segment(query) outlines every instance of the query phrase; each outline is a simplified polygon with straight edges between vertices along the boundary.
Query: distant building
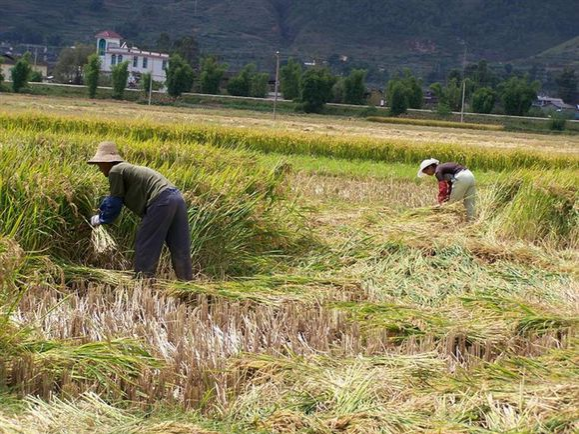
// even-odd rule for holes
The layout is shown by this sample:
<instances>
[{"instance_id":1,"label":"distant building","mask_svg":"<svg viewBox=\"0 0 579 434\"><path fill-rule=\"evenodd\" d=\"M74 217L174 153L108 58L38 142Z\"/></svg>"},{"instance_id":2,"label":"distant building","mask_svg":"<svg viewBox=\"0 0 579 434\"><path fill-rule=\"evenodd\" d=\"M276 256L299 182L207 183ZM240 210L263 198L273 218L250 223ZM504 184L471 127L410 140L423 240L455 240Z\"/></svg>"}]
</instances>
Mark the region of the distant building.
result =
<instances>
[{"instance_id":1,"label":"distant building","mask_svg":"<svg viewBox=\"0 0 579 434\"><path fill-rule=\"evenodd\" d=\"M533 104L534 107L542 108L543 109L560 111L567 110L572 111L577 110L575 106L567 104L560 98L554 98L546 96L538 96L537 100Z\"/></svg>"},{"instance_id":2,"label":"distant building","mask_svg":"<svg viewBox=\"0 0 579 434\"><path fill-rule=\"evenodd\" d=\"M438 105L439 99L435 92L430 89L428 89L424 91L423 98L423 105L426 107L432 108Z\"/></svg>"},{"instance_id":3,"label":"distant building","mask_svg":"<svg viewBox=\"0 0 579 434\"><path fill-rule=\"evenodd\" d=\"M372 88L372 89L366 91L365 94L365 98L369 106L378 106L383 107L385 104L385 96L383 91L379 89Z\"/></svg>"},{"instance_id":4,"label":"distant building","mask_svg":"<svg viewBox=\"0 0 579 434\"><path fill-rule=\"evenodd\" d=\"M115 32L110 30L106 30L99 33L95 36L97 40L97 51L101 61L101 71L110 73L114 66L123 62L128 61L129 63L130 81L144 73L152 73L153 80L162 82L166 82L166 69L168 65L169 58L169 54L139 50L137 47L129 47L126 42L122 42L122 36Z\"/></svg>"},{"instance_id":5,"label":"distant building","mask_svg":"<svg viewBox=\"0 0 579 434\"><path fill-rule=\"evenodd\" d=\"M16 65L17 60L11 60L7 58L2 58L4 62L0 64L0 68L5 80L11 80L11 69ZM48 66L44 63L38 63L35 65L31 63L31 67L33 71L37 71L41 74L43 78L46 78L48 74Z\"/></svg>"}]
</instances>

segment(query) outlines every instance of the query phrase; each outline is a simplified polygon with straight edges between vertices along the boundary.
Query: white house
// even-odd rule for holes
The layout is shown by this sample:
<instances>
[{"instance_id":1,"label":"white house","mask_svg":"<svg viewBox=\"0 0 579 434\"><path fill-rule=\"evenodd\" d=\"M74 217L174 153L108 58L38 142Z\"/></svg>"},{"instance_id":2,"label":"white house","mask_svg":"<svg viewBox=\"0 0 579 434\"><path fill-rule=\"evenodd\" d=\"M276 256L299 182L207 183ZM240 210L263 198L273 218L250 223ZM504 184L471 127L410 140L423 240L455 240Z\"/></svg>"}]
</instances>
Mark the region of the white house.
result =
<instances>
[{"instance_id":1,"label":"white house","mask_svg":"<svg viewBox=\"0 0 579 434\"><path fill-rule=\"evenodd\" d=\"M116 65L125 61L129 62L129 71L133 79L143 73L152 73L153 80L161 82L166 82L166 76L165 70L168 64L169 58L168 54L140 50L136 47L131 47L127 46L126 42L122 42L122 36L115 32L110 30L106 30L96 34L97 44L97 51L101 60L101 70L105 72L111 72L111 68Z\"/></svg>"}]
</instances>

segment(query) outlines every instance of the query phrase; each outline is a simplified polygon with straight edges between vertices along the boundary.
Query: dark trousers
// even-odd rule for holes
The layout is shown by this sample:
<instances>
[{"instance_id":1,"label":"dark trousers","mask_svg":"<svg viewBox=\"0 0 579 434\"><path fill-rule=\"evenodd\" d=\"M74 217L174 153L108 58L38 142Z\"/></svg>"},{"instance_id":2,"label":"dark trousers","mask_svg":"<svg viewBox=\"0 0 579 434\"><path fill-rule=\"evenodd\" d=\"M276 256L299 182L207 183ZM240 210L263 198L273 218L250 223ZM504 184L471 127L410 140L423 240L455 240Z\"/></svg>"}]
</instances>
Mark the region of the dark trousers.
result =
<instances>
[{"instance_id":1,"label":"dark trousers","mask_svg":"<svg viewBox=\"0 0 579 434\"><path fill-rule=\"evenodd\" d=\"M161 193L147 208L137 233L135 251L135 272L145 277L151 277L155 275L164 242L166 242L171 254L173 268L179 280L188 281L192 280L192 267L190 251L190 233L186 205L180 192L176 189L167 189Z\"/></svg>"}]
</instances>

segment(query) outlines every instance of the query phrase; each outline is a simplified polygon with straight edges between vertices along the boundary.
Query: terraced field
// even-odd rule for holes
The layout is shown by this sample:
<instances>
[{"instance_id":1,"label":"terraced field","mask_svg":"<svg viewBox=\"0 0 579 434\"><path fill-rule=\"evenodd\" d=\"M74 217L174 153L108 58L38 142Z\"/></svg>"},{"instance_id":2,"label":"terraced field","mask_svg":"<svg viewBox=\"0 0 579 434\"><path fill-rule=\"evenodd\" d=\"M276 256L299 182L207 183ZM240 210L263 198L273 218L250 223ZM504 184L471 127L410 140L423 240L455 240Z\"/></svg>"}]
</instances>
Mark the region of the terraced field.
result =
<instances>
[{"instance_id":1,"label":"terraced field","mask_svg":"<svg viewBox=\"0 0 579 434\"><path fill-rule=\"evenodd\" d=\"M0 433L74 432L147 433L377 433L420 432L487 433L495 432L566 433L576 432L578 383L579 144L574 136L537 136L497 132L373 124L361 121L287 116L274 125L261 114L138 107L130 104L0 96ZM127 212L108 230L120 248L103 256L93 250L88 218L107 188L106 179L84 162L102 139L116 140L127 160L159 169L182 189L188 202L196 280L190 283L173 282L167 257L163 259L157 281L133 280L130 271L136 220ZM430 156L464 162L475 172L479 186L478 219L466 224L461 207L435 208L435 182L416 180L417 163Z\"/></svg>"}]
</instances>

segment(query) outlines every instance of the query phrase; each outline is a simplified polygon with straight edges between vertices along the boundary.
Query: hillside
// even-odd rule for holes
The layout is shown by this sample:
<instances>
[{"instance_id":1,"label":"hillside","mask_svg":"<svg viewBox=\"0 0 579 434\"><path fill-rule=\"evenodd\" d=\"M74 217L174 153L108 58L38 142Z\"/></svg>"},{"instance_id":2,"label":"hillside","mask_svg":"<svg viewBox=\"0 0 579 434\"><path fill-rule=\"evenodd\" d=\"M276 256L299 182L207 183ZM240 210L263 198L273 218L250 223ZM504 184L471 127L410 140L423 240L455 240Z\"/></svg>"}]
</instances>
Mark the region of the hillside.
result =
<instances>
[{"instance_id":1,"label":"hillside","mask_svg":"<svg viewBox=\"0 0 579 434\"><path fill-rule=\"evenodd\" d=\"M107 28L115 29L136 44L152 45L162 31L174 37L195 32L203 51L220 54L224 59L233 64L254 60L260 63L278 48L288 55L339 62L339 56L347 56L351 60L384 66L390 69L406 66L422 67L426 71L459 65L463 52L462 40L467 42L469 58L505 61L535 55L576 36L579 11L575 0L555 0L548 2L537 0L472 0L466 1L450 0L360 0L355 2L344 0L250 0L239 2L228 0L178 0L163 2L148 0L54 0L49 3L42 0L17 1L5 0L0 17L0 39L65 46L78 41L90 42L97 31Z\"/></svg>"},{"instance_id":2,"label":"hillside","mask_svg":"<svg viewBox=\"0 0 579 434\"><path fill-rule=\"evenodd\" d=\"M579 36L578 36L550 49L528 59L531 63L548 65L555 68L560 68L565 66L569 66L579 68Z\"/></svg>"}]
</instances>

